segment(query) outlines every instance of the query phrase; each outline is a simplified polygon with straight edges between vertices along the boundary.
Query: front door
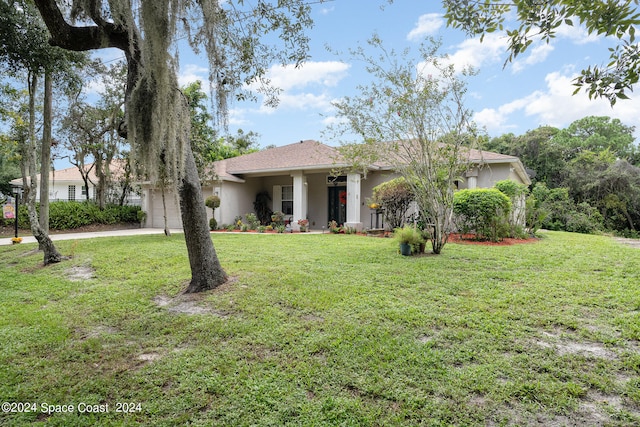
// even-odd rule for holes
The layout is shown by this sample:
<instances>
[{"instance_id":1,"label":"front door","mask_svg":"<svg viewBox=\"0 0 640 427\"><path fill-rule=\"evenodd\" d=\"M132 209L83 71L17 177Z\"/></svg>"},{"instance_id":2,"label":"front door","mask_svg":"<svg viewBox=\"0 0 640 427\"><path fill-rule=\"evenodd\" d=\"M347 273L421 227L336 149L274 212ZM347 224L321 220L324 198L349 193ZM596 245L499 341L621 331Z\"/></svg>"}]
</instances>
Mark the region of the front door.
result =
<instances>
[{"instance_id":1,"label":"front door","mask_svg":"<svg viewBox=\"0 0 640 427\"><path fill-rule=\"evenodd\" d=\"M343 225L346 221L346 204L347 194L345 186L335 186L333 187L328 187L328 204L329 208L328 215L329 221L335 220L338 225Z\"/></svg>"}]
</instances>

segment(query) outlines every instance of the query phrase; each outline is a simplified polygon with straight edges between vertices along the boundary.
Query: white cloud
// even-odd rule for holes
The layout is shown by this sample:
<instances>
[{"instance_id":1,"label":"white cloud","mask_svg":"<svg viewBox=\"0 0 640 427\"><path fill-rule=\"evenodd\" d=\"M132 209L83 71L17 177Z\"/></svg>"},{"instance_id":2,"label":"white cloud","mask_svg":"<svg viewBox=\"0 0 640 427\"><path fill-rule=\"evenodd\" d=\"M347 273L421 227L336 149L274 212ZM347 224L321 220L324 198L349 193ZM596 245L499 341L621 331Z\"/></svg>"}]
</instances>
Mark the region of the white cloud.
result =
<instances>
[{"instance_id":1,"label":"white cloud","mask_svg":"<svg viewBox=\"0 0 640 427\"><path fill-rule=\"evenodd\" d=\"M310 61L297 68L292 63L285 66L272 66L267 74L267 78L270 79L273 85L285 91L296 88L303 88L309 85L319 85L329 87L335 87L346 75L350 65L339 61L328 61L322 62Z\"/></svg>"},{"instance_id":2,"label":"white cloud","mask_svg":"<svg viewBox=\"0 0 640 427\"><path fill-rule=\"evenodd\" d=\"M474 68L479 68L485 65L497 63L502 61L508 45L508 40L503 36L496 34L487 34L481 43L479 38L468 39L457 45L454 53L449 55L449 60L454 66L455 70L460 71L464 68L470 66Z\"/></svg>"},{"instance_id":3,"label":"white cloud","mask_svg":"<svg viewBox=\"0 0 640 427\"><path fill-rule=\"evenodd\" d=\"M329 14L335 10L335 7L331 6L333 7L325 7L320 9L320 14L324 15L328 15Z\"/></svg>"},{"instance_id":4,"label":"white cloud","mask_svg":"<svg viewBox=\"0 0 640 427\"><path fill-rule=\"evenodd\" d=\"M555 30L558 37L566 38L577 44L581 45L594 42L600 39L600 37L604 37L596 34L589 34L584 26L571 26L563 24ZM573 22L577 23L579 19L575 18Z\"/></svg>"},{"instance_id":5,"label":"white cloud","mask_svg":"<svg viewBox=\"0 0 640 427\"><path fill-rule=\"evenodd\" d=\"M488 34L481 43L479 38L469 39L464 41L456 46L453 53L448 54L446 58L439 61L439 66L437 69L432 63L422 62L418 63L416 67L419 74L436 76L440 75L438 68L446 67L452 64L456 73L460 73L465 69L471 68L478 69L482 67L500 62L502 57L506 50L507 42L505 38L492 34Z\"/></svg>"},{"instance_id":6,"label":"white cloud","mask_svg":"<svg viewBox=\"0 0 640 427\"><path fill-rule=\"evenodd\" d=\"M331 103L332 99L328 94L324 93L319 94L307 93L283 93L278 97L279 101L278 106L274 108L262 104L258 111L263 114L271 114L285 109L297 111L309 110L324 111L328 110L332 107Z\"/></svg>"},{"instance_id":7,"label":"white cloud","mask_svg":"<svg viewBox=\"0 0 640 427\"><path fill-rule=\"evenodd\" d=\"M555 48L550 44L545 43L537 46L532 49L530 53L526 58L517 60L512 63L512 72L517 73L523 71L527 67L539 63L544 62L549 55Z\"/></svg>"},{"instance_id":8,"label":"white cloud","mask_svg":"<svg viewBox=\"0 0 640 427\"><path fill-rule=\"evenodd\" d=\"M247 110L241 109L230 109L228 112L228 121L230 125L235 126L245 126L248 124L252 123L246 118L246 114Z\"/></svg>"},{"instance_id":9,"label":"white cloud","mask_svg":"<svg viewBox=\"0 0 640 427\"><path fill-rule=\"evenodd\" d=\"M208 82L208 69L204 67L194 64L186 64L180 72L178 76L178 82L180 87L183 87L198 80L202 81L204 86L204 83Z\"/></svg>"},{"instance_id":10,"label":"white cloud","mask_svg":"<svg viewBox=\"0 0 640 427\"><path fill-rule=\"evenodd\" d=\"M426 36L435 34L444 25L444 21L441 14L437 13L428 13L420 16L416 25L407 35L407 40L411 41L415 41L420 39Z\"/></svg>"},{"instance_id":11,"label":"white cloud","mask_svg":"<svg viewBox=\"0 0 640 427\"><path fill-rule=\"evenodd\" d=\"M565 72L556 71L548 74L545 79L547 90L537 91L496 108L488 108L476 113L474 120L481 126L485 126L489 132L494 134L514 129L518 114L534 118L538 125L547 125L564 128L574 121L587 116L608 116L620 119L623 123L640 129L640 99L621 100L612 108L606 99L589 99L584 90L572 96L575 87L571 84L577 75ZM529 129L519 129L523 132Z\"/></svg>"}]
</instances>

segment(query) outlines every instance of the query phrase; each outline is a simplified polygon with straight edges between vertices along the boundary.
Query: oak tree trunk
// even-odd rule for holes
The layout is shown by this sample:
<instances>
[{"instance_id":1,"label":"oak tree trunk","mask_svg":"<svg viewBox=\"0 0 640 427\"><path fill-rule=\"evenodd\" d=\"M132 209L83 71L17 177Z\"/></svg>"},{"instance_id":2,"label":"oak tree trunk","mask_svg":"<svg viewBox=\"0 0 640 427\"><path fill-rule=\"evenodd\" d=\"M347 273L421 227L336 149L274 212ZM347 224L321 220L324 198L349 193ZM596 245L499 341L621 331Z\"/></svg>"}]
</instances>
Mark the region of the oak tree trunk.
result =
<instances>
[{"instance_id":1,"label":"oak tree trunk","mask_svg":"<svg viewBox=\"0 0 640 427\"><path fill-rule=\"evenodd\" d=\"M180 199L181 215L192 276L191 281L184 293L194 293L213 289L227 281L227 276L221 266L215 251L209 230L205 205L194 157L190 145L185 146L185 164L183 174L178 185L178 191Z\"/></svg>"},{"instance_id":2,"label":"oak tree trunk","mask_svg":"<svg viewBox=\"0 0 640 427\"><path fill-rule=\"evenodd\" d=\"M23 178L23 185L30 226L32 232L39 244L40 249L44 251L44 265L60 262L62 258L49 236L47 231L42 228L40 224L36 207L36 194L37 186L36 159L35 126L35 93L37 86L37 74L29 74L29 135L22 151L22 162L21 166ZM27 170L29 174L29 178L27 178Z\"/></svg>"},{"instance_id":3,"label":"oak tree trunk","mask_svg":"<svg viewBox=\"0 0 640 427\"><path fill-rule=\"evenodd\" d=\"M51 73L46 71L44 77L44 98L43 121L43 132L41 152L40 177L41 177L40 187L39 218L40 226L45 233L49 233L49 172L51 161L52 121L52 82Z\"/></svg>"}]
</instances>

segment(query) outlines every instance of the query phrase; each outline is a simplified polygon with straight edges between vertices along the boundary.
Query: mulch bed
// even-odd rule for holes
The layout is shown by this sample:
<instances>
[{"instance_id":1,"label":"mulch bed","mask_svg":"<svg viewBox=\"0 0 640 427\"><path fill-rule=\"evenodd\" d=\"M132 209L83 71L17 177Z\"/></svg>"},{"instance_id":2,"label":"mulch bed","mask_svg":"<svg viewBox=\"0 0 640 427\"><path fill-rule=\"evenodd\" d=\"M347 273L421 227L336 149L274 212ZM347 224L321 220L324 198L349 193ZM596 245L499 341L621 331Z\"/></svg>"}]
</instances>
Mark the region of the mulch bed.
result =
<instances>
[{"instance_id":1,"label":"mulch bed","mask_svg":"<svg viewBox=\"0 0 640 427\"><path fill-rule=\"evenodd\" d=\"M505 238L498 242L494 242L486 240L478 240L476 236L472 234L450 234L448 242L451 243L456 243L476 245L495 246L508 246L517 244L532 243L539 241L539 239L537 238L518 239L514 238Z\"/></svg>"}]
</instances>

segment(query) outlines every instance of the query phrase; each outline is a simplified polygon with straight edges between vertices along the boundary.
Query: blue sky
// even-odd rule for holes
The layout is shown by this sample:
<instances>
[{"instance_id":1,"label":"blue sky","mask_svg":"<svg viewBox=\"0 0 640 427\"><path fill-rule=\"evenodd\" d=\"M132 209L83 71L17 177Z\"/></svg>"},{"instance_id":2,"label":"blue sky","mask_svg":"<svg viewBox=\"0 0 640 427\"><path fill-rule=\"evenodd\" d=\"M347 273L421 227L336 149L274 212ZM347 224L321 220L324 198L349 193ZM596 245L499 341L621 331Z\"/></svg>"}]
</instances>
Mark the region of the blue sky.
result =
<instances>
[{"instance_id":1,"label":"blue sky","mask_svg":"<svg viewBox=\"0 0 640 427\"><path fill-rule=\"evenodd\" d=\"M588 115L606 115L619 118L626 124L640 128L640 105L637 100L619 101L612 109L606 100L591 100L583 93L573 96L572 79L586 66L608 62L608 48L613 42L602 37L587 36L583 28L561 27L555 40L550 43L534 44L520 59L505 66L507 40L504 34L494 33L486 36L483 42L469 38L461 31L445 27L440 1L396 0L392 5L383 0L335 0L312 6L315 26L311 31L311 59L301 68L273 66L269 77L283 89L279 108L274 109L255 103L235 103L231 105L229 121L232 133L238 128L259 133L261 146L286 144L305 139L314 139L336 146L338 141L324 140L322 132L335 113L330 102L346 95L356 95L355 87L370 80L361 64L349 62L346 54L339 57L327 50L326 45L341 52L362 45L376 31L388 47L398 50L409 48L417 52L418 45L428 35L442 40L441 53L447 53L457 69L470 64L480 73L468 79L467 106L475 112L475 120L491 137L510 132L518 135L542 125L565 127L573 121ZM180 76L181 84L198 79L206 81L207 71L205 63L183 55Z\"/></svg>"},{"instance_id":2,"label":"blue sky","mask_svg":"<svg viewBox=\"0 0 640 427\"><path fill-rule=\"evenodd\" d=\"M417 53L419 44L429 35L442 41L440 53L447 54L457 70L470 65L478 71L478 75L468 78L467 107L475 112L474 121L492 137L510 132L519 135L545 124L561 128L580 118L590 115L604 115L619 118L624 123L640 130L640 100L619 101L613 109L606 100L589 100L584 91L573 96L572 79L589 65L602 65L608 62L608 48L615 43L603 37L587 36L583 28L560 27L556 38L550 43L534 43L525 54L505 67L507 40L505 34L494 33L487 35L482 43L476 38L469 38L461 31L446 27L440 1L395 0L391 5L385 0L333 0L314 5L312 16L316 24L309 33L311 40L310 60L298 69L288 66L273 65L269 72L270 79L283 90L278 108L274 109L255 102L230 103L229 130L233 134L238 128L260 134L259 146L288 144L307 139L315 139L330 145L339 145L341 141L329 140L322 134L328 123L335 119L331 102L347 95L357 95L356 86L371 81L360 62L349 62L348 49L366 45L366 40L376 32L388 47L399 51L408 48ZM186 51L180 51L180 84L184 85L195 80L208 81L207 61ZM329 51L327 47L345 53L339 56ZM105 59L110 59L108 50Z\"/></svg>"}]
</instances>

